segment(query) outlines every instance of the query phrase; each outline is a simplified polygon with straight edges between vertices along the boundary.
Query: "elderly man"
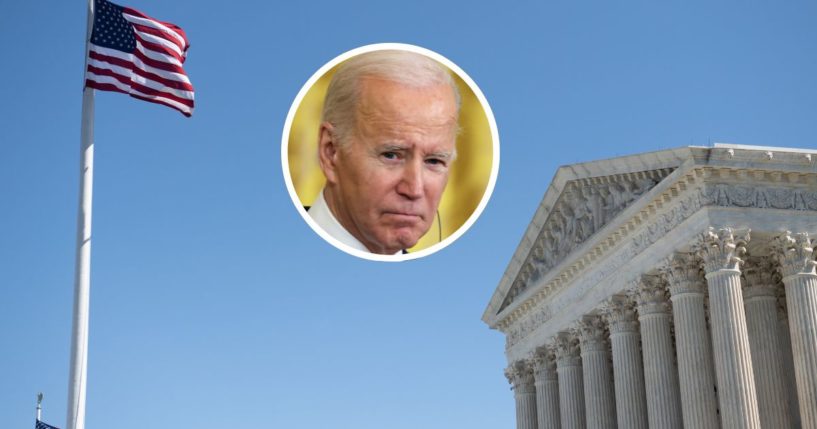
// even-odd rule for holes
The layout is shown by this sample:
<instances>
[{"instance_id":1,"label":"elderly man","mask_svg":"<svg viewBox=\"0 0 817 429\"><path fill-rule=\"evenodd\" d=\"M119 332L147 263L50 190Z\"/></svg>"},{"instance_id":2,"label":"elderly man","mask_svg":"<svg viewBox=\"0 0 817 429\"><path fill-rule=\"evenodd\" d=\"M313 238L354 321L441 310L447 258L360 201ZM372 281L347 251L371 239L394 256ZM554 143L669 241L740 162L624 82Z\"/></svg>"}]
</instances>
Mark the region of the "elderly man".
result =
<instances>
[{"instance_id":1,"label":"elderly man","mask_svg":"<svg viewBox=\"0 0 817 429\"><path fill-rule=\"evenodd\" d=\"M438 63L422 55L404 51L385 50L361 54L343 63L333 77L326 95L319 135L319 162L326 179L326 185L309 211L309 215L328 233L342 243L359 250L386 255L400 253L413 246L431 227L447 181L450 167L456 157L455 141L458 129L459 93L449 73Z\"/></svg>"}]
</instances>

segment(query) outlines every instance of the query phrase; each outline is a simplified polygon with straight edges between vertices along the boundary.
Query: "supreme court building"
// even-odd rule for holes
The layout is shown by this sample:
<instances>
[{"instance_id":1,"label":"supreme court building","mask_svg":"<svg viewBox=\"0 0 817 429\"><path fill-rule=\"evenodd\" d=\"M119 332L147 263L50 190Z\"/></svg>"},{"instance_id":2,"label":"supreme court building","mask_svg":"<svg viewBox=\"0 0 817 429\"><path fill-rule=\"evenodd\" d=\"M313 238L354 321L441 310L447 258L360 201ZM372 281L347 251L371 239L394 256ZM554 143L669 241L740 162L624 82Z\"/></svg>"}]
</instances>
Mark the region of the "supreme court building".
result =
<instances>
[{"instance_id":1,"label":"supreme court building","mask_svg":"<svg viewBox=\"0 0 817 429\"><path fill-rule=\"evenodd\" d=\"M507 377L512 385L519 429L630 428L801 428L817 429L817 278L812 240L817 239L817 150L806 150L717 144L713 147L685 147L560 167L550 185L486 309L483 321L506 335Z\"/></svg>"}]
</instances>

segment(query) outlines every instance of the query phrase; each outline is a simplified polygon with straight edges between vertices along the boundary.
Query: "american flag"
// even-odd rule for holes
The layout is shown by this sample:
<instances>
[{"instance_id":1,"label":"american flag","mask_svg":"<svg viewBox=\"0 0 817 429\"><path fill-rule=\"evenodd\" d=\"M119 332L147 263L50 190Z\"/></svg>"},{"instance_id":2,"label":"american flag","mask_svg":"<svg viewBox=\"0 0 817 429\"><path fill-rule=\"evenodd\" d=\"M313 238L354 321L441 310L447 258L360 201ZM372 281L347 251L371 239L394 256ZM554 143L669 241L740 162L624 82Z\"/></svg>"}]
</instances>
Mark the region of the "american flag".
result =
<instances>
[{"instance_id":1,"label":"american flag","mask_svg":"<svg viewBox=\"0 0 817 429\"><path fill-rule=\"evenodd\" d=\"M182 66L185 60L189 44L184 31L174 24L156 20L136 10L111 3L105 0L95 0L93 28L88 53L85 86L101 90L121 92L146 101L162 104L178 110L186 116L191 117L194 105L194 90Z\"/></svg>"},{"instance_id":2,"label":"american flag","mask_svg":"<svg viewBox=\"0 0 817 429\"><path fill-rule=\"evenodd\" d=\"M50 425L39 420L36 420L35 429L60 429L58 428Z\"/></svg>"}]
</instances>

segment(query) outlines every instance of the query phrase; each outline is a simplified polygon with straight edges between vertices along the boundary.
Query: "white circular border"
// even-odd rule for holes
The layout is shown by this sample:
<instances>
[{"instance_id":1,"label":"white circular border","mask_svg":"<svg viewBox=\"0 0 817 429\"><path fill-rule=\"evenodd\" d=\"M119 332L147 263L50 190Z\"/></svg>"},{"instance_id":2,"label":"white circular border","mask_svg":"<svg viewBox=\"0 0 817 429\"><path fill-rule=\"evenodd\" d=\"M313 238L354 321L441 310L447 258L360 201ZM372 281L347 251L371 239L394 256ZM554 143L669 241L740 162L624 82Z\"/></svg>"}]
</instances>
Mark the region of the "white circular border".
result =
<instances>
[{"instance_id":1,"label":"white circular border","mask_svg":"<svg viewBox=\"0 0 817 429\"><path fill-rule=\"evenodd\" d=\"M455 241L468 230L479 217L490 199L497 179L500 158L498 130L494 116L485 96L470 76L448 59L433 51L413 45L398 43L378 43L355 48L336 57L327 63L311 76L298 93L291 106L287 115L282 136L281 155L282 169L286 185L292 201L298 211L309 226L325 240L337 248L351 255L370 260L393 262L411 260L427 256L444 248ZM487 117L491 132L493 151L492 169L487 187L478 206L465 223L452 234L440 242L419 251L395 255L384 255L366 252L351 247L340 242L321 228L308 214L303 207L292 183L288 160L288 149L290 129L296 112L308 90L328 71L341 62L356 55L377 50L403 50L425 55L444 65L459 76L470 88L478 99Z\"/></svg>"}]
</instances>

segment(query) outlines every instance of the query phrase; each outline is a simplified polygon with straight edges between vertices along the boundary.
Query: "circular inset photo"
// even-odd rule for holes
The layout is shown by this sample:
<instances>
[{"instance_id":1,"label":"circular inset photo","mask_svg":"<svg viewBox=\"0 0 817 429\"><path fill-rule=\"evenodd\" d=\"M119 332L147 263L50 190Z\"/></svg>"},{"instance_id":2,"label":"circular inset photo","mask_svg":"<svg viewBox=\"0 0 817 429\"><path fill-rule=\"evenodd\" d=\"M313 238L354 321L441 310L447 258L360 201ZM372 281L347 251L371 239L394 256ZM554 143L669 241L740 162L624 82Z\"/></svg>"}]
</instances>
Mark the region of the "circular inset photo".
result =
<instances>
[{"instance_id":1,"label":"circular inset photo","mask_svg":"<svg viewBox=\"0 0 817 429\"><path fill-rule=\"evenodd\" d=\"M437 53L412 45L388 43L369 45L348 51L328 62L309 79L297 95L288 113L282 137L282 169L292 201L307 223L325 240L342 251L366 259L382 261L402 261L426 256L448 246L472 226L486 205L494 188L499 166L499 141L496 123L485 97L469 76L452 62Z\"/></svg>"}]
</instances>

